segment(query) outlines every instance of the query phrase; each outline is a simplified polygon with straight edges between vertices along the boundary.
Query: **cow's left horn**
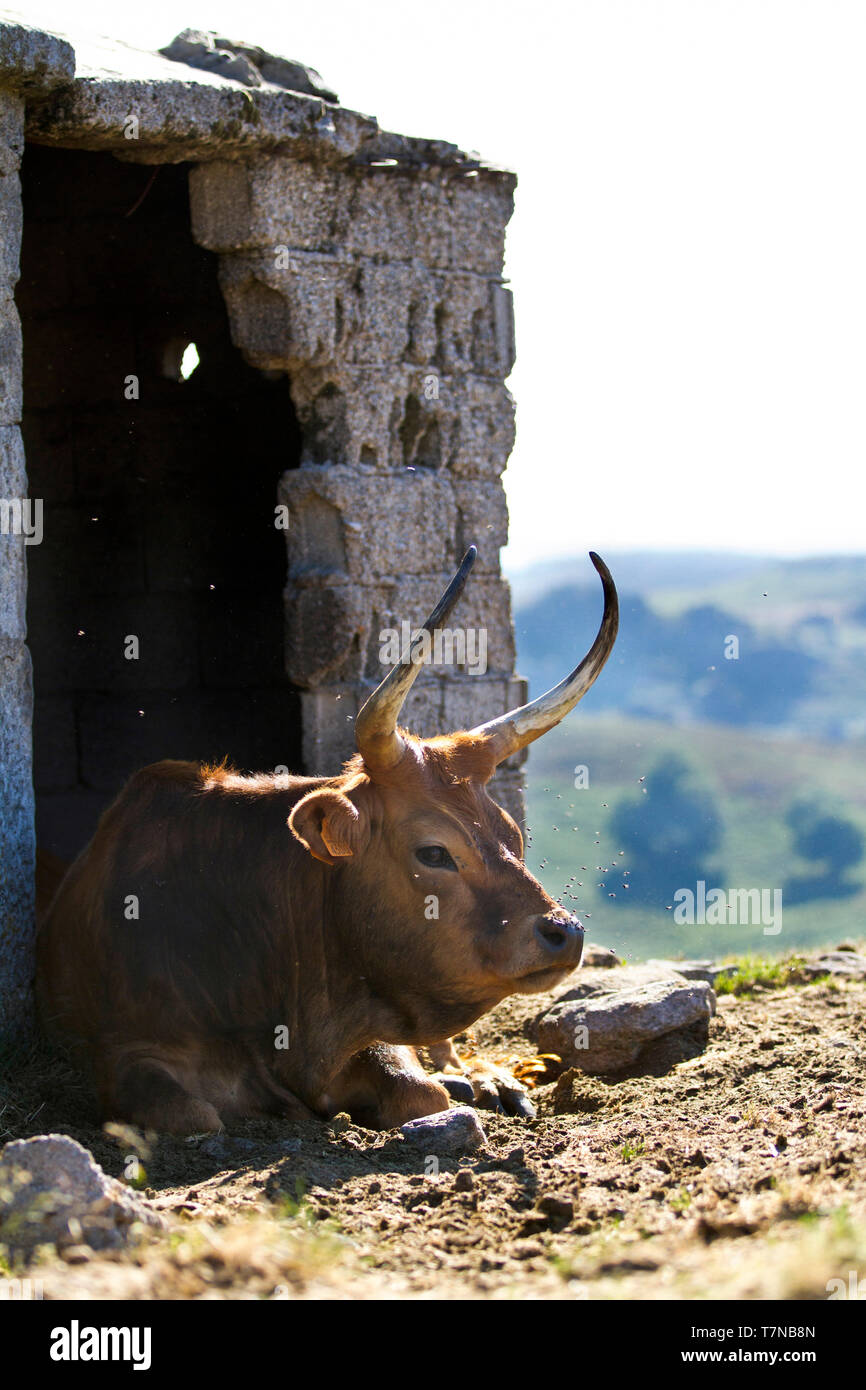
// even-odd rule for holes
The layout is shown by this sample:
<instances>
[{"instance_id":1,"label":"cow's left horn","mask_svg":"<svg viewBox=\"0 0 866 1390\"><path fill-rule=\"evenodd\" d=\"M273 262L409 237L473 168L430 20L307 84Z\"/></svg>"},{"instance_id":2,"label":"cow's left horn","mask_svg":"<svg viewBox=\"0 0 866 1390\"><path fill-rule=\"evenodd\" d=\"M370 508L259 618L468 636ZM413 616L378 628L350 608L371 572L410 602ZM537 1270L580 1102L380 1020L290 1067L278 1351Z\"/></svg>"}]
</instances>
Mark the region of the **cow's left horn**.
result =
<instances>
[{"instance_id":1,"label":"cow's left horn","mask_svg":"<svg viewBox=\"0 0 866 1390\"><path fill-rule=\"evenodd\" d=\"M396 726L402 706L423 662L426 646L421 633L431 635L447 619L459 599L478 552L474 544L466 552L458 570L421 629L417 631L406 659L395 665L359 711L355 724L356 741L358 750L371 770L386 770L395 766L403 755L405 744Z\"/></svg>"},{"instance_id":2,"label":"cow's left horn","mask_svg":"<svg viewBox=\"0 0 866 1390\"><path fill-rule=\"evenodd\" d=\"M474 728L470 733L491 741L497 764L544 734L563 719L589 689L601 671L614 645L618 628L618 600L615 585L606 565L596 553L590 551L590 557L601 578L604 592L604 612L597 636L590 650L576 668L559 684L533 701Z\"/></svg>"}]
</instances>

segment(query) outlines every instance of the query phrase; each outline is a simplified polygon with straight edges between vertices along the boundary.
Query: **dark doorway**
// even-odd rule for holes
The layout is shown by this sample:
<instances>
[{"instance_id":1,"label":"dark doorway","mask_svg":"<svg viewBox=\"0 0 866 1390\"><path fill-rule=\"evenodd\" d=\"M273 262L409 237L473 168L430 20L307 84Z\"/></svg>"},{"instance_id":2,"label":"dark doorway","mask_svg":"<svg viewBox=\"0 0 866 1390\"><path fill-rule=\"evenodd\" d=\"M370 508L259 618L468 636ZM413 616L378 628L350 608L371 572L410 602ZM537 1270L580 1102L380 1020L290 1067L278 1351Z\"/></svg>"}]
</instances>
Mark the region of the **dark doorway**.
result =
<instances>
[{"instance_id":1,"label":"dark doorway","mask_svg":"<svg viewBox=\"0 0 866 1390\"><path fill-rule=\"evenodd\" d=\"M90 837L99 813L134 769L162 758L228 760L242 770L300 766L300 701L283 673L286 535L274 525L278 478L300 460L300 435L285 376L271 379L247 365L232 344L214 257L191 241L186 165L128 165L107 154L27 147L22 170L25 221L18 301L24 339L24 436L31 497L43 499L44 541L28 548L28 639L34 666L34 771L39 847L70 859Z\"/></svg>"}]
</instances>

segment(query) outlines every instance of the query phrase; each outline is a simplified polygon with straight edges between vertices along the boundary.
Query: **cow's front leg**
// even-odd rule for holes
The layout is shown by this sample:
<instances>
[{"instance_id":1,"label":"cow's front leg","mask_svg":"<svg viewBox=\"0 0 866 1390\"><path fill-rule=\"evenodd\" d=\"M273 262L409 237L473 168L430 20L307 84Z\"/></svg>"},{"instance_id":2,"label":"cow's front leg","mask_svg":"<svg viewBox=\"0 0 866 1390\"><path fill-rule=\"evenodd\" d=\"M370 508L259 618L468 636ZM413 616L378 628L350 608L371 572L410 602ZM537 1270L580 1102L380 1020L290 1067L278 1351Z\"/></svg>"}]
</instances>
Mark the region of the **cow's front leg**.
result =
<instances>
[{"instance_id":1,"label":"cow's front leg","mask_svg":"<svg viewBox=\"0 0 866 1390\"><path fill-rule=\"evenodd\" d=\"M480 1108L491 1109L525 1118L535 1118L536 1110L529 1098L526 1087L504 1068L474 1055L465 1061L460 1058L452 1039L428 1046L427 1052L440 1074L438 1078L454 1100L464 1101L469 1099L466 1088L471 1086L473 1103Z\"/></svg>"},{"instance_id":2,"label":"cow's front leg","mask_svg":"<svg viewBox=\"0 0 866 1390\"><path fill-rule=\"evenodd\" d=\"M329 1116L347 1110L357 1123L370 1128L387 1129L399 1126L411 1119L449 1109L449 1092L423 1070L413 1049L389 1044L376 1044L355 1054L330 1083L321 1106Z\"/></svg>"}]
</instances>

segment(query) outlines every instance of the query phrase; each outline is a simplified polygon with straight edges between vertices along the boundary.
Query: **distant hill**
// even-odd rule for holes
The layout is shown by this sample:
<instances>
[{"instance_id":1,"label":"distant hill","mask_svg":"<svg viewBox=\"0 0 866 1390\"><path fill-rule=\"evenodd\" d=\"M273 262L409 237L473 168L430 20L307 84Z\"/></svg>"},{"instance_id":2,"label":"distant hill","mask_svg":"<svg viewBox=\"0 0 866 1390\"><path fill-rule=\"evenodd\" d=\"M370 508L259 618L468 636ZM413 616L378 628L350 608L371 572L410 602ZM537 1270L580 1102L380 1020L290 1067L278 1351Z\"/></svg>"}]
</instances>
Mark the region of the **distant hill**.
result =
<instances>
[{"instance_id":1,"label":"distant hill","mask_svg":"<svg viewBox=\"0 0 866 1390\"><path fill-rule=\"evenodd\" d=\"M680 724L708 722L830 740L866 738L866 556L786 561L723 555L606 555L621 596L621 626L617 646L601 680L585 699L588 712L608 711ZM601 612L601 589L587 559L544 563L512 579L519 671L528 678L534 695L554 684L592 640Z\"/></svg>"},{"instance_id":2,"label":"distant hill","mask_svg":"<svg viewBox=\"0 0 866 1390\"><path fill-rule=\"evenodd\" d=\"M771 953L862 936L866 910L866 858L861 857L845 875L844 892L817 888L805 902L801 885L820 878L815 862L800 852L832 858L832 843L812 845L795 831L792 806L828 806L837 820L839 842L866 835L866 745L796 741L706 724L680 729L655 721L589 714L588 697L565 721L530 748L527 785L527 862L551 894L584 918L588 937L637 959L672 953L709 957L735 952ZM624 809L652 805L659 782L676 763L686 763L707 806L697 814L720 826L720 840L707 859L707 887L782 890L781 932L765 933L761 925L727 922L722 925L677 925L671 907L676 887L695 887L696 869L682 854L694 827L696 802L688 797L668 805L653 830L659 845L656 879L665 887L641 884L641 858Z\"/></svg>"},{"instance_id":3,"label":"distant hill","mask_svg":"<svg viewBox=\"0 0 866 1390\"><path fill-rule=\"evenodd\" d=\"M774 565L772 557L741 555L724 552L604 551L602 556L614 575L620 592L646 596L658 593L678 593L688 596L744 578ZM574 557L550 559L525 567L511 569L505 551L505 566L516 605L528 603L554 588L592 585L594 575L587 552L577 552Z\"/></svg>"}]
</instances>

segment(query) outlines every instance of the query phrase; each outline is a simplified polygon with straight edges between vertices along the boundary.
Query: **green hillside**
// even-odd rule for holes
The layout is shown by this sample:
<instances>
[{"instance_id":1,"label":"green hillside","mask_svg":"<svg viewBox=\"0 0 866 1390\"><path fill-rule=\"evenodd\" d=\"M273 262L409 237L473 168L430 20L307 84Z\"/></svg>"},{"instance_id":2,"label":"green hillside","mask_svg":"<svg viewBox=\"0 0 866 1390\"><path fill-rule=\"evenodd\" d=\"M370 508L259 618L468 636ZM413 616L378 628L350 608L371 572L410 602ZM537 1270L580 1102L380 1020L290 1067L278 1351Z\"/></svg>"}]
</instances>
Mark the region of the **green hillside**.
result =
<instances>
[{"instance_id":1,"label":"green hillside","mask_svg":"<svg viewBox=\"0 0 866 1390\"><path fill-rule=\"evenodd\" d=\"M757 627L783 631L805 617L817 614L843 621L855 608L861 608L866 598L866 556L831 556L792 560L767 560L745 572L733 570L729 576L698 573L697 581L689 588L668 582L666 576L648 573L641 591L657 612L667 615L679 614L690 608L711 604L741 616Z\"/></svg>"},{"instance_id":2,"label":"green hillside","mask_svg":"<svg viewBox=\"0 0 866 1390\"><path fill-rule=\"evenodd\" d=\"M816 867L795 852L785 815L794 801L822 803L866 833L866 743L822 743L785 739L708 724L683 727L610 715L589 716L579 708L561 725L531 747L527 773L528 863L554 897L559 897L573 874L576 903L567 896L562 900L584 918L588 937L636 960L667 953L715 956L746 952L774 952L862 937L866 920L866 858L849 871L856 891L844 900L822 899L788 906L783 898L785 885ZM715 859L724 866L722 879L707 880L708 887L783 889L782 931L766 935L761 925L677 925L665 902L655 906L631 905L624 885L633 855L614 839L611 821L619 804L652 793L653 779L677 755L693 768L696 782L709 793L722 823L722 839ZM588 770L589 786L575 790L575 768L583 764ZM672 861L672 882L677 883L675 854Z\"/></svg>"}]
</instances>

